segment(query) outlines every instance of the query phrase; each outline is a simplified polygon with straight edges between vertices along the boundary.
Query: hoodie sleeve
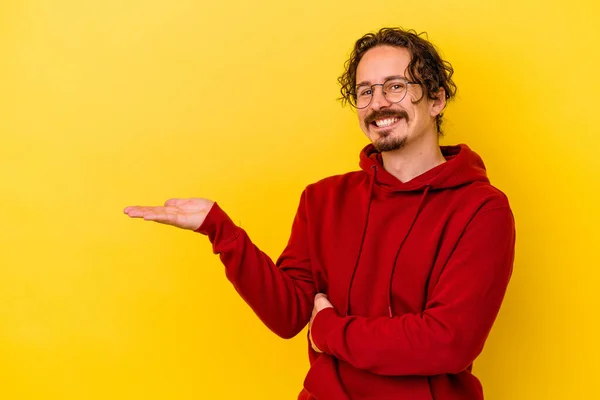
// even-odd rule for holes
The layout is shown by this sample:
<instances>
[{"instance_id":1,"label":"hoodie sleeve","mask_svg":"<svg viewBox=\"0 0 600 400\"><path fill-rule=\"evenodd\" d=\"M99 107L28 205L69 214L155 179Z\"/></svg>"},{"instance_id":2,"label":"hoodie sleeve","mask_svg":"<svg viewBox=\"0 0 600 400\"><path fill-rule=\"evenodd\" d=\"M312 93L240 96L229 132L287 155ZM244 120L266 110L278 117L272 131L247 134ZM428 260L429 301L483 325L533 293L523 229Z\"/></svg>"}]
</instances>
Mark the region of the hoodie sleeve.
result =
<instances>
[{"instance_id":1,"label":"hoodie sleeve","mask_svg":"<svg viewBox=\"0 0 600 400\"><path fill-rule=\"evenodd\" d=\"M306 326L310 318L313 306L315 292L308 252L304 198L303 194L293 223L291 235L286 247L276 262L254 245L246 232L241 228L235 225L225 212L215 203L203 223L196 231L208 236L213 248L213 253L218 254L225 267L226 276L240 295L267 327L282 338L293 338Z\"/></svg>"},{"instance_id":2,"label":"hoodie sleeve","mask_svg":"<svg viewBox=\"0 0 600 400\"><path fill-rule=\"evenodd\" d=\"M381 317L339 316L333 308L324 309L317 314L313 322L311 335L315 344L322 351L361 369L381 375L399 376L404 375L422 375L455 374L467 369L481 352L498 313L512 273L515 241L514 217L507 206L478 213L470 222L447 264L423 312L419 314L406 314L394 317Z\"/></svg>"}]
</instances>

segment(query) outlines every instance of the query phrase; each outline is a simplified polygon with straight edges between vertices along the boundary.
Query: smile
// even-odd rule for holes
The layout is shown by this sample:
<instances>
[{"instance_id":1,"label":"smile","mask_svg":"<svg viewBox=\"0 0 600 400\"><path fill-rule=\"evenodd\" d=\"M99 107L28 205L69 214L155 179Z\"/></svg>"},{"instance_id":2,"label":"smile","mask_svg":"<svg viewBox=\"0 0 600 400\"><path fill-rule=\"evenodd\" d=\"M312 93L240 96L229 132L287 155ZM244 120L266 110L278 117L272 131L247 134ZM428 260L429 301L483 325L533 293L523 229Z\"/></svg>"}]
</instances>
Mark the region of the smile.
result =
<instances>
[{"instance_id":1,"label":"smile","mask_svg":"<svg viewBox=\"0 0 600 400\"><path fill-rule=\"evenodd\" d=\"M386 128L394 125L399 122L401 118L395 117L397 118L391 118L379 119L372 122L371 121L371 125L380 128Z\"/></svg>"}]
</instances>

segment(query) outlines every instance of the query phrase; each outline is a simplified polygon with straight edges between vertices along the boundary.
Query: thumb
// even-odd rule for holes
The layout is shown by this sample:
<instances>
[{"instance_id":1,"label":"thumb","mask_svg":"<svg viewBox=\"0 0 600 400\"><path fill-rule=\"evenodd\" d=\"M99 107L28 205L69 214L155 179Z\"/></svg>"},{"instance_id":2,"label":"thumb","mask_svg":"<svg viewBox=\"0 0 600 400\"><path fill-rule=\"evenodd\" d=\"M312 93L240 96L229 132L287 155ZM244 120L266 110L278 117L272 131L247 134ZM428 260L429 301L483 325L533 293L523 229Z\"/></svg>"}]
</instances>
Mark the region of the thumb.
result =
<instances>
[{"instance_id":1,"label":"thumb","mask_svg":"<svg viewBox=\"0 0 600 400\"><path fill-rule=\"evenodd\" d=\"M176 198L170 198L172 199L168 199L164 204L166 206L178 206L188 201L186 200L188 199Z\"/></svg>"},{"instance_id":2,"label":"thumb","mask_svg":"<svg viewBox=\"0 0 600 400\"><path fill-rule=\"evenodd\" d=\"M319 299L323 298L327 300L328 298L326 294L322 293L317 293L315 297L315 301L319 300Z\"/></svg>"}]
</instances>

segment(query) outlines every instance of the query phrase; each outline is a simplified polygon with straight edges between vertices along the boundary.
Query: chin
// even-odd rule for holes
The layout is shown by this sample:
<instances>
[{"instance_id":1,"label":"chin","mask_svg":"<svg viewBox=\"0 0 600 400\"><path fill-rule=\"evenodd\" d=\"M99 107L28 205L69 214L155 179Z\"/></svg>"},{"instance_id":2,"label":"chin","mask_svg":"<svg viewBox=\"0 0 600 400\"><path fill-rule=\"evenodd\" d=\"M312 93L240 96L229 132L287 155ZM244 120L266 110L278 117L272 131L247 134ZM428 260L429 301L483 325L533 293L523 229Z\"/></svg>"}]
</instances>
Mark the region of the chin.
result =
<instances>
[{"instance_id":1,"label":"chin","mask_svg":"<svg viewBox=\"0 0 600 400\"><path fill-rule=\"evenodd\" d=\"M395 136L390 135L383 137L373 141L373 144L376 150L380 152L387 152L394 151L402 149L405 145L407 140L407 136Z\"/></svg>"}]
</instances>

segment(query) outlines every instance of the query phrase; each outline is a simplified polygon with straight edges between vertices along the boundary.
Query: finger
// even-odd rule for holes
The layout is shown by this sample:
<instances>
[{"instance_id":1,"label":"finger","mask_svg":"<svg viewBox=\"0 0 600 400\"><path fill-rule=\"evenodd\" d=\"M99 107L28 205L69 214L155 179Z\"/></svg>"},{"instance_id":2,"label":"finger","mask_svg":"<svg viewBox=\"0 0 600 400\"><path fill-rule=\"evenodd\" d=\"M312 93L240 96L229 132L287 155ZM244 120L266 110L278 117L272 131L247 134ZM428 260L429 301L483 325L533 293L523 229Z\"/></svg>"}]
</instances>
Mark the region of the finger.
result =
<instances>
[{"instance_id":1,"label":"finger","mask_svg":"<svg viewBox=\"0 0 600 400\"><path fill-rule=\"evenodd\" d=\"M131 213L132 212L136 212L141 210L145 208L146 207L140 206L128 206L124 208L123 212L127 214Z\"/></svg>"},{"instance_id":2,"label":"finger","mask_svg":"<svg viewBox=\"0 0 600 400\"><path fill-rule=\"evenodd\" d=\"M142 217L145 213L144 207L134 206L136 207L129 207L124 210L124 211L128 216L136 218Z\"/></svg>"},{"instance_id":3,"label":"finger","mask_svg":"<svg viewBox=\"0 0 600 400\"><path fill-rule=\"evenodd\" d=\"M173 224L177 222L177 214L171 213L162 212L160 213L148 213L143 216L144 220L157 222L169 224Z\"/></svg>"},{"instance_id":4,"label":"finger","mask_svg":"<svg viewBox=\"0 0 600 400\"><path fill-rule=\"evenodd\" d=\"M312 333L313 332L309 331L309 339L311 346L314 351L318 353L322 353L322 351L315 345L313 340L312 337Z\"/></svg>"},{"instance_id":5,"label":"finger","mask_svg":"<svg viewBox=\"0 0 600 400\"><path fill-rule=\"evenodd\" d=\"M136 206L132 207L129 207L124 210L130 217L143 217L145 214L150 213L160 213L165 211L166 210L162 207L149 207Z\"/></svg>"}]
</instances>

